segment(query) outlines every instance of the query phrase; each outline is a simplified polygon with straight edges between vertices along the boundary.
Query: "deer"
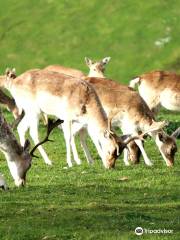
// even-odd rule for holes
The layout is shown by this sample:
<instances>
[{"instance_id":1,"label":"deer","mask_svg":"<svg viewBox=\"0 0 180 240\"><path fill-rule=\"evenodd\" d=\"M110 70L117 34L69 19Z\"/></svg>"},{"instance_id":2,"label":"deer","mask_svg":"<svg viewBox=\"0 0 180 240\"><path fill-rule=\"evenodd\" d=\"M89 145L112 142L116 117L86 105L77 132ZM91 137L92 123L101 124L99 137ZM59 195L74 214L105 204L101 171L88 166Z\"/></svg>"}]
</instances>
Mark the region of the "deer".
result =
<instances>
[{"instance_id":1,"label":"deer","mask_svg":"<svg viewBox=\"0 0 180 240\"><path fill-rule=\"evenodd\" d=\"M0 111L0 150L4 155L7 161L8 166L12 177L14 180L14 182L17 187L24 186L25 186L26 182L26 177L27 173L31 167L32 162L32 158L35 157L34 152L38 146L48 141L50 141L49 136L53 129L57 126L63 122L63 121L59 119L55 121L50 120L49 118L47 129L47 133L43 141L40 142L30 150L30 140L26 139L23 146L20 145L12 131L11 128ZM0 176L0 187L1 187L5 190L9 189L8 188L4 178L1 174Z\"/></svg>"},{"instance_id":2,"label":"deer","mask_svg":"<svg viewBox=\"0 0 180 240\"><path fill-rule=\"evenodd\" d=\"M14 99L13 99L6 94L0 89L0 103L6 106L9 111L12 112L13 115L16 120L18 118L20 114L18 109L15 103Z\"/></svg>"},{"instance_id":3,"label":"deer","mask_svg":"<svg viewBox=\"0 0 180 240\"><path fill-rule=\"evenodd\" d=\"M177 147L174 136L169 136L161 129L164 125L160 122L156 122L153 114L143 99L131 88L127 86L114 81L110 79L88 77L84 79L89 83L92 84L101 100L103 106L108 117L113 119L112 120L113 125L120 127L124 134L131 134L136 135L139 131L141 132L146 131L153 126L158 126L159 124L159 129L154 130L148 133L155 141L163 158L165 161L167 166L172 166L174 162L174 157L177 150ZM144 160L147 165L151 166L152 164L145 151L141 139L134 140L140 149L143 156ZM125 165L129 165L127 149L125 149L125 155L124 159ZM89 68L91 65L89 63ZM129 109L129 111L126 110Z\"/></svg>"},{"instance_id":4,"label":"deer","mask_svg":"<svg viewBox=\"0 0 180 240\"><path fill-rule=\"evenodd\" d=\"M27 171L29 170L31 166L31 162L32 158L29 152L30 146L30 141L26 140L23 146L23 147L19 144L12 131L10 127L7 123L1 112L0 113L0 150L5 156L11 174L17 187L25 185Z\"/></svg>"},{"instance_id":5,"label":"deer","mask_svg":"<svg viewBox=\"0 0 180 240\"><path fill-rule=\"evenodd\" d=\"M5 180L4 176L0 173L0 188L1 188L6 191L7 190L9 189Z\"/></svg>"},{"instance_id":6,"label":"deer","mask_svg":"<svg viewBox=\"0 0 180 240\"><path fill-rule=\"evenodd\" d=\"M173 111L180 111L180 75L175 74L175 73L164 71L154 71L152 72L143 74L136 78L130 81L130 85L133 89L137 85L138 85L138 89L141 96L146 102L151 110L156 114L158 111L160 106L161 106L168 110Z\"/></svg>"},{"instance_id":7,"label":"deer","mask_svg":"<svg viewBox=\"0 0 180 240\"><path fill-rule=\"evenodd\" d=\"M119 126L124 134L136 135L140 132L144 132L151 128L156 130L151 131L147 134L154 139L159 150L167 166L172 166L174 163L174 156L177 151L177 147L174 136L168 136L162 129L165 125L161 122L156 122L153 114L145 102L140 96L137 92L125 85L123 85L110 79L100 78L87 78L86 81L93 85L101 101L106 113L112 120L112 125ZM134 140L140 149L146 164L147 165L151 166L152 164L145 151L140 139ZM124 161L126 165L129 165L126 152L125 156Z\"/></svg>"},{"instance_id":8,"label":"deer","mask_svg":"<svg viewBox=\"0 0 180 240\"><path fill-rule=\"evenodd\" d=\"M180 75L177 74L172 72L164 71L151 71L153 72L146 73L139 76L132 80L131 80L129 85L133 88L135 88L137 84L139 93L148 105L150 109L155 113L153 114L158 114L160 107L162 107L168 110L173 111L180 111ZM180 134L180 127L179 127L174 134L177 138Z\"/></svg>"},{"instance_id":9,"label":"deer","mask_svg":"<svg viewBox=\"0 0 180 240\"><path fill-rule=\"evenodd\" d=\"M109 62L111 58L110 57L106 57L99 61L96 61L94 62L90 59L86 57L85 56L85 61L90 70L88 76L91 77L104 77L103 72L104 74L105 68L105 67ZM86 77L86 76L82 71L75 69L67 67L66 67L59 65L50 65L46 67L45 66L44 70L51 71L59 72L73 77L82 78L82 79Z\"/></svg>"},{"instance_id":10,"label":"deer","mask_svg":"<svg viewBox=\"0 0 180 240\"><path fill-rule=\"evenodd\" d=\"M62 125L65 137L67 157L67 162L69 166L72 166L71 156L72 124L78 124L80 128L86 128L90 136L96 147L105 168L112 168L119 154L119 143L116 135L109 131L109 122L99 99L93 87L85 81L81 79L71 77L67 75L45 70L32 70L26 72L15 78L13 76L15 71L7 71L6 76L3 81L1 81L0 85L8 89L15 100L18 108L23 109L25 113L25 115L18 126L18 130L20 141L22 146L24 143L24 136L27 129L30 128L30 134L35 144L39 143L38 134L38 126L39 116L42 112L48 115L52 115L65 121ZM38 149L47 164L51 163L45 151L41 146L37 146ZM131 139L126 142L127 144Z\"/></svg>"},{"instance_id":11,"label":"deer","mask_svg":"<svg viewBox=\"0 0 180 240\"><path fill-rule=\"evenodd\" d=\"M104 74L106 65L108 64L111 58L112 57L106 57L101 60L97 61L93 61L89 58L85 56L85 62L89 69L88 77L96 77L105 78ZM74 69L65 67L60 65L50 65L43 69L50 71L53 71L66 74L67 75L69 75L73 77L77 77L80 75L76 75L77 70L79 74L79 70ZM127 147L129 152L128 158L134 163L138 163L140 160L140 151L138 147L134 141L130 141L130 142ZM92 164L94 161L88 149L86 142L85 142L83 137L81 137L80 136L80 141L82 146L88 163ZM75 159L78 164L81 164L81 160L79 158L75 145L75 141L73 138L72 143L72 149L74 149L74 153L73 154ZM79 134L81 134L81 136L84 136L86 133L83 132L82 128ZM81 72L82 79L86 79L86 75ZM124 135L123 140L125 140L125 136ZM76 131L75 129L74 133L75 135Z\"/></svg>"},{"instance_id":12,"label":"deer","mask_svg":"<svg viewBox=\"0 0 180 240\"><path fill-rule=\"evenodd\" d=\"M113 125L120 127L124 134L129 134L136 135L140 132L144 132L151 128L154 129L148 133L155 141L162 156L167 166L172 166L174 163L174 156L177 151L177 147L174 136L169 136L161 129L165 126L163 122L156 122L153 114L143 99L131 88L125 85L116 82L110 79L91 77L87 77L83 79L93 85L101 101L108 118L111 118ZM145 164L151 166L152 164L144 149L141 139L136 139L135 141L139 148L144 158ZM81 140L86 155L89 159L89 161L92 161L90 154L85 143L85 134L83 131L83 135L78 129L73 133L78 132L80 135ZM125 154L124 159L125 165L129 165L128 158L128 153L125 148ZM91 65L92 61L89 61L89 68ZM74 150L76 150L74 145ZM76 151L75 155L78 153Z\"/></svg>"}]
</instances>

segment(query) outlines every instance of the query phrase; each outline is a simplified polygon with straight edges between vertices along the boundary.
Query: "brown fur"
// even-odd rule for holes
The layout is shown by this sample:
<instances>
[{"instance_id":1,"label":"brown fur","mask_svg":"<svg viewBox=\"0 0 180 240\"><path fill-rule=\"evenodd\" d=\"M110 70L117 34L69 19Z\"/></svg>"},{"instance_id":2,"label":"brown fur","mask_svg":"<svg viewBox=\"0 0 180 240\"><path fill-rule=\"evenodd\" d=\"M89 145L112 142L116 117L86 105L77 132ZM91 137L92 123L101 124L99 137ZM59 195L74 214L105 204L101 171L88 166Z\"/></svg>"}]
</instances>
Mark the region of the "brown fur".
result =
<instances>
[{"instance_id":1,"label":"brown fur","mask_svg":"<svg viewBox=\"0 0 180 240\"><path fill-rule=\"evenodd\" d=\"M7 95L1 90L0 91L0 103L6 106L7 106L8 110L12 112L15 118L17 118L19 116L18 109L15 103L15 100Z\"/></svg>"},{"instance_id":2,"label":"brown fur","mask_svg":"<svg viewBox=\"0 0 180 240\"><path fill-rule=\"evenodd\" d=\"M141 97L131 88L125 85L123 85L112 80L103 78L86 78L86 81L94 86L100 98L103 105L108 106L111 110L111 114L115 116L120 111L130 115L132 120L136 122L142 120L142 121L146 120L151 126L152 122L152 119L154 119L154 117L152 113L149 109L147 105Z\"/></svg>"},{"instance_id":3,"label":"brown fur","mask_svg":"<svg viewBox=\"0 0 180 240\"><path fill-rule=\"evenodd\" d=\"M46 66L48 67L44 68L44 70L58 72L71 76L79 78L81 78L85 76L85 74L79 70L71 68L58 65L49 65L51 66Z\"/></svg>"},{"instance_id":4,"label":"brown fur","mask_svg":"<svg viewBox=\"0 0 180 240\"><path fill-rule=\"evenodd\" d=\"M180 75L178 75L175 73L164 71L151 71L153 72L142 74L140 77L140 84L142 81L146 81L146 83L150 85L150 86L154 88L158 91L163 90L168 87L174 91L176 91L180 92Z\"/></svg>"}]
</instances>

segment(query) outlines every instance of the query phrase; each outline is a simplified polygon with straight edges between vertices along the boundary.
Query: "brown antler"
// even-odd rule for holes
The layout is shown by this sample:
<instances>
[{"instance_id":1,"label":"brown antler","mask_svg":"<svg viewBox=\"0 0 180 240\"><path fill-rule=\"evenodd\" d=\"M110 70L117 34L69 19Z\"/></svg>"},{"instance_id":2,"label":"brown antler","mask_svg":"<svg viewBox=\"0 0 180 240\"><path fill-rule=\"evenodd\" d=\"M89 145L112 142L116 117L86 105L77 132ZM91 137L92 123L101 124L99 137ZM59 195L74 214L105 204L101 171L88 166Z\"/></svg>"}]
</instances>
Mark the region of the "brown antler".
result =
<instances>
[{"instance_id":1,"label":"brown antler","mask_svg":"<svg viewBox=\"0 0 180 240\"><path fill-rule=\"evenodd\" d=\"M57 119L59 120L53 121L52 119L48 119L47 132L46 137L43 139L45 140L43 140L34 146L35 147L31 150L30 155L33 157L39 158L37 156L33 154L37 147L44 143L48 141L53 141L48 138L52 130L59 125L65 121L63 120Z\"/></svg>"},{"instance_id":2,"label":"brown antler","mask_svg":"<svg viewBox=\"0 0 180 240\"><path fill-rule=\"evenodd\" d=\"M24 111L24 109L21 114L16 118L18 119L15 119L11 126L13 130L17 128L18 125L23 118L25 114Z\"/></svg>"}]
</instances>

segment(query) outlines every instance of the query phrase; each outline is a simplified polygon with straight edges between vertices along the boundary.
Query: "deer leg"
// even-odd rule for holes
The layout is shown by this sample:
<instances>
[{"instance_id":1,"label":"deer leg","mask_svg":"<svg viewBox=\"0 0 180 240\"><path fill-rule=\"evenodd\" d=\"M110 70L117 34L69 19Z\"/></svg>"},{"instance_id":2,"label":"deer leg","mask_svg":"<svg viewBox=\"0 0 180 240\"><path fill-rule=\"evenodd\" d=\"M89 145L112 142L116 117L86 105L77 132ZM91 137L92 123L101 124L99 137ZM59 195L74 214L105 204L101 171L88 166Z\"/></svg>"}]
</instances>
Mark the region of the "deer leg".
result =
<instances>
[{"instance_id":1,"label":"deer leg","mask_svg":"<svg viewBox=\"0 0 180 240\"><path fill-rule=\"evenodd\" d=\"M135 140L136 143L140 149L144 159L146 165L150 166L153 165L149 158L148 157L145 151L143 146L142 141L137 139L138 140Z\"/></svg>"},{"instance_id":2,"label":"deer leg","mask_svg":"<svg viewBox=\"0 0 180 240\"><path fill-rule=\"evenodd\" d=\"M72 149L73 157L76 163L79 165L81 164L81 161L78 155L78 154L75 142L75 135L72 135L71 140L71 145Z\"/></svg>"},{"instance_id":3,"label":"deer leg","mask_svg":"<svg viewBox=\"0 0 180 240\"><path fill-rule=\"evenodd\" d=\"M128 157L129 153L127 148L125 148L124 151L124 159L123 159L126 166L129 166L130 164L128 160Z\"/></svg>"},{"instance_id":4,"label":"deer leg","mask_svg":"<svg viewBox=\"0 0 180 240\"><path fill-rule=\"evenodd\" d=\"M69 167L72 167L71 154L71 137L72 139L71 132L71 123L70 121L66 121L61 125L63 130L66 146L66 153L67 163Z\"/></svg>"},{"instance_id":5,"label":"deer leg","mask_svg":"<svg viewBox=\"0 0 180 240\"><path fill-rule=\"evenodd\" d=\"M79 132L80 140L81 145L83 149L85 155L88 163L91 164L95 161L92 159L92 158L86 143L86 139L87 133L86 135L85 129L81 129Z\"/></svg>"},{"instance_id":6,"label":"deer leg","mask_svg":"<svg viewBox=\"0 0 180 240\"><path fill-rule=\"evenodd\" d=\"M32 138L35 144L35 145L39 143L38 130L38 123L39 121L38 116L37 116L33 118L32 119L32 115L30 119L29 117L30 125L30 135ZM41 145L37 147L39 148L38 149L46 164L51 165L52 165L51 159L50 161L43 147Z\"/></svg>"},{"instance_id":7,"label":"deer leg","mask_svg":"<svg viewBox=\"0 0 180 240\"><path fill-rule=\"evenodd\" d=\"M26 114L20 122L17 128L18 134L19 134L20 142L21 146L24 146L25 140L25 134L29 127L29 122L27 117Z\"/></svg>"}]
</instances>

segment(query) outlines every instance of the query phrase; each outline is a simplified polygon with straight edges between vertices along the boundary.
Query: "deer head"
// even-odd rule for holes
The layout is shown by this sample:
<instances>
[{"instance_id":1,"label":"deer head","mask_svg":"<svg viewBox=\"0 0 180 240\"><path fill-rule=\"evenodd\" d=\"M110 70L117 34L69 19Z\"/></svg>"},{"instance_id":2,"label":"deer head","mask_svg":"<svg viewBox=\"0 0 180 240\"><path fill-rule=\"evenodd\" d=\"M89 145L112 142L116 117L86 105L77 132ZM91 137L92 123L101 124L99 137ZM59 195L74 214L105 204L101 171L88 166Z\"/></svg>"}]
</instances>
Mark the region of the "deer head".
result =
<instances>
[{"instance_id":1,"label":"deer head","mask_svg":"<svg viewBox=\"0 0 180 240\"><path fill-rule=\"evenodd\" d=\"M90 70L88 76L91 77L104 77L105 66L108 64L111 58L110 57L106 57L104 58L100 61L94 62L90 59L86 57L85 58L85 62L87 66L88 66Z\"/></svg>"}]
</instances>

